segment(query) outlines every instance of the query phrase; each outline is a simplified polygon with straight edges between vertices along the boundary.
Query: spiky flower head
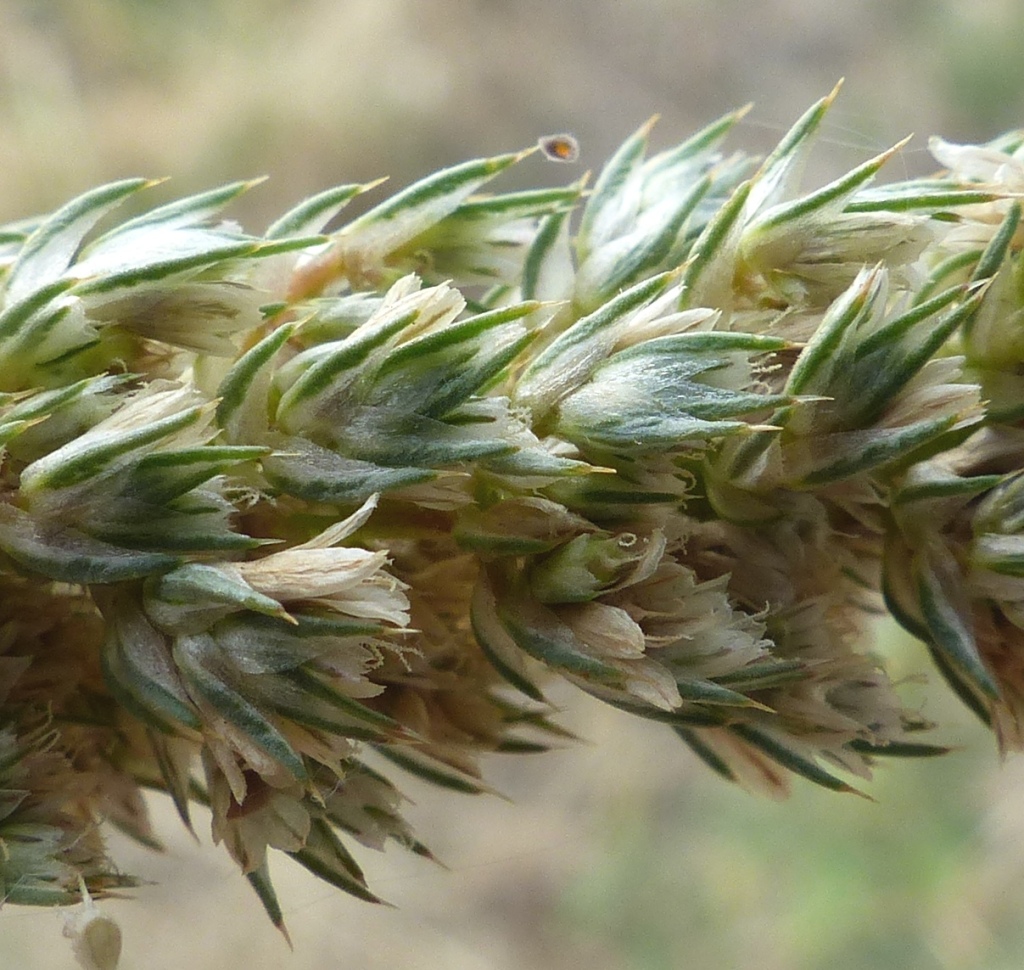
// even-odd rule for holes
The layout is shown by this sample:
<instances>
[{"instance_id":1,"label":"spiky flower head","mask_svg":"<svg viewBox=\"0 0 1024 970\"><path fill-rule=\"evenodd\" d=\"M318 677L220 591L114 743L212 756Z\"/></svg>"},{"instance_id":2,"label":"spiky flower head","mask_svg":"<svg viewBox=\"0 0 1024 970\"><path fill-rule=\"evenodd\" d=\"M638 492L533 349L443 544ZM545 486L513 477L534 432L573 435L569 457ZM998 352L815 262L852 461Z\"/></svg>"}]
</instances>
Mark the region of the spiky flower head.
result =
<instances>
[{"instance_id":1,"label":"spiky flower head","mask_svg":"<svg viewBox=\"0 0 1024 970\"><path fill-rule=\"evenodd\" d=\"M347 892L375 901L348 843L429 853L402 817L394 766L460 792L487 792L480 756L493 751L538 751L567 739L547 698L552 677L672 730L720 775L779 796L793 774L845 791L883 756L938 753L919 712L907 708L868 645L869 618L882 604L929 646L941 672L1010 747L1024 738L1021 370L1020 137L980 146L932 145L947 171L931 178L873 184L900 144L814 191L801 192L798 174L835 92L812 107L763 161L720 149L743 112L724 117L676 148L649 156L650 122L630 137L596 178L552 189L485 195L487 185L534 150L471 161L431 175L325 234L350 201L378 185L344 185L303 202L256 236L220 219L220 211L251 183L237 183L149 210L104 230L118 204L154 187L143 179L105 185L3 235L0 337L0 877L7 901L62 904L130 884L107 860L97 826L104 819L154 845L142 789L166 791L187 826L198 801L277 926L284 926L269 869L274 848Z\"/></svg>"}]
</instances>

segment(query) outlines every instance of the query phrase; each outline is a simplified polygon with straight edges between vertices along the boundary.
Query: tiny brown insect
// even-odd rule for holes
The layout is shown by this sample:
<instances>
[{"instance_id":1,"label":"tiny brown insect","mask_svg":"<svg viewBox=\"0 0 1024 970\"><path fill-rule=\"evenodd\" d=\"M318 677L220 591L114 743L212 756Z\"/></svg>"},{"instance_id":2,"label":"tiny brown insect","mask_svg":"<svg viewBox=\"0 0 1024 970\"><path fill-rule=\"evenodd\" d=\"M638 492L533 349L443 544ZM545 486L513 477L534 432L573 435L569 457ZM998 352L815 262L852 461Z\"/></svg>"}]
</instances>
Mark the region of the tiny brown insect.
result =
<instances>
[{"instance_id":1,"label":"tiny brown insect","mask_svg":"<svg viewBox=\"0 0 1024 970\"><path fill-rule=\"evenodd\" d=\"M544 137L538 140L539 148L548 160L570 163L577 161L579 156L579 144L572 134L563 133Z\"/></svg>"}]
</instances>

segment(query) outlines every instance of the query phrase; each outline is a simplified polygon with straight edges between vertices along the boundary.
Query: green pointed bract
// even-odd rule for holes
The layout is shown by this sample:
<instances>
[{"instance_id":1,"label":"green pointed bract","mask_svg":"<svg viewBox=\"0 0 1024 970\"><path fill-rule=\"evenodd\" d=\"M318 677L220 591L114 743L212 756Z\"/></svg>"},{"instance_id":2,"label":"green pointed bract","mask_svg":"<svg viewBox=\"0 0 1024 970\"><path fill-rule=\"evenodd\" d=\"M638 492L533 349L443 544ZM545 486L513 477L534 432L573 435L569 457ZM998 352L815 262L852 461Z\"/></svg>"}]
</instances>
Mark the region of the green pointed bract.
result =
<instances>
[{"instance_id":1,"label":"green pointed bract","mask_svg":"<svg viewBox=\"0 0 1024 970\"><path fill-rule=\"evenodd\" d=\"M104 375L85 379L48 391L29 392L12 395L1 405L4 425L10 427L10 436L7 442L11 458L23 465L58 448L111 414L118 404L115 392L127 385L130 380L122 375Z\"/></svg>"},{"instance_id":2,"label":"green pointed bract","mask_svg":"<svg viewBox=\"0 0 1024 970\"><path fill-rule=\"evenodd\" d=\"M810 485L834 481L895 461L948 431L977 421L981 411L975 388L957 380L962 370L956 357L933 359L933 355L976 312L981 295L954 288L887 320L890 280L884 270L865 270L832 306L792 368L786 387L793 396L818 397L773 418L788 429L782 438L782 451L792 479Z\"/></svg>"},{"instance_id":3,"label":"green pointed bract","mask_svg":"<svg viewBox=\"0 0 1024 970\"><path fill-rule=\"evenodd\" d=\"M234 509L222 494L225 474L268 453L269 448L205 446L213 434L212 405L187 388L154 386L123 400L122 407L85 433L25 466L20 475L20 498L35 522L37 535L59 535L65 528L85 534L101 543L173 554L192 551L254 548L259 543L229 527ZM166 558L149 569L169 566L174 561Z\"/></svg>"},{"instance_id":4,"label":"green pointed bract","mask_svg":"<svg viewBox=\"0 0 1024 970\"><path fill-rule=\"evenodd\" d=\"M548 701L557 677L626 713L669 727L721 777L779 796L793 777L852 793L882 756L929 756L942 750L860 642L879 603L924 644L940 675L1008 749L1024 748L1024 352L1020 134L975 146L930 142L943 173L879 185L904 142L806 190L800 178L835 91L801 117L763 162L722 148L744 111L728 114L676 147L649 155L651 122L634 132L593 181L507 192L489 183L530 151L478 159L431 174L344 222L344 207L381 183L346 183L298 204L258 236L222 219L225 208L256 183L235 182L117 219L116 208L154 183L134 178L87 191L54 212L0 228L0 897L18 903L65 904L124 885L95 834L102 815L147 846L160 842L143 811L142 788L167 792L186 827L193 801L209 805L213 828L279 929L287 908L271 885L267 850L278 849L343 891L378 902L348 844L381 850L389 841L431 859L402 816L402 797L387 776L398 768L457 793L490 793L480 761L483 752L539 752L570 739ZM384 774L362 761L368 746Z\"/></svg>"},{"instance_id":5,"label":"green pointed bract","mask_svg":"<svg viewBox=\"0 0 1024 970\"><path fill-rule=\"evenodd\" d=\"M292 287L293 295L314 296L339 281L345 281L354 289L369 289L393 281L405 272L391 266L393 259L401 264L400 251L453 213L487 182L532 152L532 149L463 163L420 180L363 214L334 233L331 244L299 269Z\"/></svg>"},{"instance_id":6,"label":"green pointed bract","mask_svg":"<svg viewBox=\"0 0 1024 970\"><path fill-rule=\"evenodd\" d=\"M516 384L515 404L531 409L535 424L541 424L561 397L582 384L613 349L624 332L628 330L632 315L649 306L672 281L670 274L662 274L628 289L599 310L579 320L533 357Z\"/></svg>"},{"instance_id":7,"label":"green pointed bract","mask_svg":"<svg viewBox=\"0 0 1024 970\"><path fill-rule=\"evenodd\" d=\"M526 428L514 418L504 398L485 394L534 340L522 321L540 306L530 301L456 321L465 301L446 285L422 290L412 277L397 285L379 310L346 338L303 351L278 370L275 380L281 391L273 422L288 433L290 444L271 434L266 440L279 452L264 463L273 483L298 495L342 501L432 478L433 470L515 453L519 448L539 449ZM229 379L220 419L225 420L242 405L243 380L255 380L268 361L262 356L245 358ZM269 337L249 354L271 355L284 338ZM550 461L555 474L573 466ZM245 408L262 408L245 399Z\"/></svg>"},{"instance_id":8,"label":"green pointed bract","mask_svg":"<svg viewBox=\"0 0 1024 970\"><path fill-rule=\"evenodd\" d=\"M283 912L270 876L269 869L265 860L263 865L256 869L246 873L246 877L260 901L268 917L276 928L282 932L286 939L290 942L284 920Z\"/></svg>"},{"instance_id":9,"label":"green pointed bract","mask_svg":"<svg viewBox=\"0 0 1024 970\"><path fill-rule=\"evenodd\" d=\"M946 557L936 550L928 557L922 555L916 565L917 591L921 614L936 649L942 652L949 663L983 695L998 696L998 689L981 658L967 612L966 600L956 588L956 571Z\"/></svg>"},{"instance_id":10,"label":"green pointed bract","mask_svg":"<svg viewBox=\"0 0 1024 970\"><path fill-rule=\"evenodd\" d=\"M493 177L524 157L524 153L512 153L463 163L430 176L408 187L348 225L338 235L343 238L357 238L362 234L388 241L389 246L383 251L389 251L422 232L453 211L466 199Z\"/></svg>"},{"instance_id":11,"label":"green pointed bract","mask_svg":"<svg viewBox=\"0 0 1024 970\"><path fill-rule=\"evenodd\" d=\"M376 187L380 182L373 182L365 184L354 184L338 186L307 199L273 222L266 231L265 238L269 240L285 239L322 231L325 227L353 198Z\"/></svg>"},{"instance_id":12,"label":"green pointed bract","mask_svg":"<svg viewBox=\"0 0 1024 970\"><path fill-rule=\"evenodd\" d=\"M59 528L38 523L28 514L10 505L0 506L0 549L20 568L31 574L70 583L101 584L138 579L176 565L179 559L166 553L141 551L120 547L92 537L84 532L63 526Z\"/></svg>"},{"instance_id":13,"label":"green pointed bract","mask_svg":"<svg viewBox=\"0 0 1024 970\"><path fill-rule=\"evenodd\" d=\"M821 306L836 298L853 279L864 263L882 259L888 267L901 267L914 262L935 237L926 215L892 214L859 214L846 211L847 204L906 143L901 143L830 184L803 197L780 203L754 216L744 229L740 249L745 268L759 274L776 300Z\"/></svg>"},{"instance_id":14,"label":"green pointed bract","mask_svg":"<svg viewBox=\"0 0 1024 970\"><path fill-rule=\"evenodd\" d=\"M275 724L254 704L235 690L217 671L216 647L210 636L194 635L176 639L173 656L189 694L194 700L207 706L220 718L240 732L245 738L284 771L300 781L305 778L306 771L301 759Z\"/></svg>"},{"instance_id":15,"label":"green pointed bract","mask_svg":"<svg viewBox=\"0 0 1024 970\"><path fill-rule=\"evenodd\" d=\"M530 191L493 196L471 197L452 212L391 255L389 261L395 268L418 273L429 282L453 281L460 286L488 285L509 288L519 284L523 276L525 259L547 219L571 213L581 191L571 187L566 189Z\"/></svg>"},{"instance_id":16,"label":"green pointed bract","mask_svg":"<svg viewBox=\"0 0 1024 970\"><path fill-rule=\"evenodd\" d=\"M179 609L187 608L190 612L203 607L216 609L220 605L228 609L243 609L280 617L288 616L286 612L277 600L259 593L241 579L215 567L197 563L191 563L154 578L150 584L148 593L155 601L165 603Z\"/></svg>"},{"instance_id":17,"label":"green pointed bract","mask_svg":"<svg viewBox=\"0 0 1024 970\"><path fill-rule=\"evenodd\" d=\"M427 782L460 794L495 794L494 790L479 778L410 746L385 746L379 745L375 748L382 756L411 774Z\"/></svg>"},{"instance_id":18,"label":"green pointed bract","mask_svg":"<svg viewBox=\"0 0 1024 970\"><path fill-rule=\"evenodd\" d=\"M360 501L372 494L430 481L435 473L429 469L408 466L390 467L340 455L336 451L321 447L306 439L298 437L289 438L281 435L267 439L276 447L274 453L264 460L263 466L269 485L287 494L311 501L331 502L344 504Z\"/></svg>"},{"instance_id":19,"label":"green pointed bract","mask_svg":"<svg viewBox=\"0 0 1024 970\"><path fill-rule=\"evenodd\" d=\"M487 659L507 682L529 698L542 703L544 698L542 691L534 682L528 669L528 655L520 649L515 639L499 618L494 591L486 573L483 573L474 591L470 615L474 637Z\"/></svg>"},{"instance_id":20,"label":"green pointed bract","mask_svg":"<svg viewBox=\"0 0 1024 970\"><path fill-rule=\"evenodd\" d=\"M679 302L681 307L723 304L730 310L733 300L732 288L735 278L735 263L743 228L742 218L754 183L748 180L740 184L709 220L693 244L682 271L682 285Z\"/></svg>"},{"instance_id":21,"label":"green pointed bract","mask_svg":"<svg viewBox=\"0 0 1024 970\"><path fill-rule=\"evenodd\" d=\"M638 456L675 450L693 450L714 439L751 430L743 418L785 403L785 396L757 393L748 387L749 381L745 376L752 356L785 349L786 343L774 338L734 333L698 333L656 338L614 354L596 369L587 385L567 395L558 406L557 432L582 448ZM730 371L739 373L731 382Z\"/></svg>"},{"instance_id":22,"label":"green pointed bract","mask_svg":"<svg viewBox=\"0 0 1024 970\"><path fill-rule=\"evenodd\" d=\"M136 191L154 184L144 179L130 179L97 188L70 202L40 224L26 240L7 276L4 291L6 304L16 303L61 278L70 266L84 238L104 215Z\"/></svg>"},{"instance_id":23,"label":"green pointed bract","mask_svg":"<svg viewBox=\"0 0 1024 970\"><path fill-rule=\"evenodd\" d=\"M792 195L802 174L802 167L814 136L829 109L838 95L840 87L838 83L830 94L813 104L789 130L763 162L754 179L755 187L747 204L753 212L762 211L766 203L779 201L783 196Z\"/></svg>"},{"instance_id":24,"label":"green pointed bract","mask_svg":"<svg viewBox=\"0 0 1024 970\"><path fill-rule=\"evenodd\" d=\"M519 285L520 294L526 300L565 301L572 293L575 269L570 230L573 210L563 209L545 216L540 222L528 248L524 253ZM582 193L586 180L582 180L573 187Z\"/></svg>"},{"instance_id":25,"label":"green pointed bract","mask_svg":"<svg viewBox=\"0 0 1024 970\"><path fill-rule=\"evenodd\" d=\"M131 596L105 590L97 600L109 629L102 656L105 677L116 698L147 725L167 734L175 734L185 729L198 730L203 722L186 690L172 657L170 644L152 624Z\"/></svg>"},{"instance_id":26,"label":"green pointed bract","mask_svg":"<svg viewBox=\"0 0 1024 970\"><path fill-rule=\"evenodd\" d=\"M633 283L681 264L707 221L709 215L737 185L743 173L743 167L723 165L717 146L746 111L742 110L723 117L675 148L644 160L653 119L628 139L603 169L582 212L576 247L579 261L572 301L578 313L590 312Z\"/></svg>"},{"instance_id":27,"label":"green pointed bract","mask_svg":"<svg viewBox=\"0 0 1024 970\"><path fill-rule=\"evenodd\" d=\"M497 603L497 615L506 632L524 652L559 671L587 679L619 685L623 674L614 666L592 655L584 643L580 642L569 627L559 620L557 614L523 593L512 591Z\"/></svg>"},{"instance_id":28,"label":"green pointed bract","mask_svg":"<svg viewBox=\"0 0 1024 970\"><path fill-rule=\"evenodd\" d=\"M750 223L747 229L746 247L757 249L765 245L773 234L798 225L811 217L827 214L829 210L840 211L852 194L870 181L882 167L906 142L906 140L893 148L858 166L850 172L826 186L794 201L781 203L757 215Z\"/></svg>"}]
</instances>

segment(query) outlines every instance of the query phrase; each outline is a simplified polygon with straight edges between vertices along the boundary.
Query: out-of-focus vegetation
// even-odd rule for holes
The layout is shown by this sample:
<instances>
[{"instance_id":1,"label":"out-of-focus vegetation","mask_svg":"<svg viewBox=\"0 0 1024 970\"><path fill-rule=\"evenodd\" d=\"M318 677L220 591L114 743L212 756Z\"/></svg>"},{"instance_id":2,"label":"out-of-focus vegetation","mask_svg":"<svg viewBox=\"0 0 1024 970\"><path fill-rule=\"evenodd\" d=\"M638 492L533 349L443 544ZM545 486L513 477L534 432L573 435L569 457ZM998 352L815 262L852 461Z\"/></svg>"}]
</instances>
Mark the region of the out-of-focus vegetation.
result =
<instances>
[{"instance_id":1,"label":"out-of-focus vegetation","mask_svg":"<svg viewBox=\"0 0 1024 970\"><path fill-rule=\"evenodd\" d=\"M727 0L438 0L206 0L5 0L0 5L0 215L12 217L51 207L98 181L128 174L173 175L179 194L222 180L268 174L272 181L244 204L257 221L278 214L295 199L331 184L388 175L401 182L459 159L531 144L539 135L569 129L582 140L584 164L596 168L632 129L654 112L662 113L660 137L668 145L726 110L753 100L758 106L740 131L746 148L768 147L802 110L844 74L850 82L830 120L834 161L819 151L818 165L831 172L912 132L982 140L1024 118L1024 68L1017 50L1024 10L1015 0L980 0L969 5L948 0L772 0L756 4ZM926 170L931 166L918 139L905 153L901 164Z\"/></svg>"},{"instance_id":2,"label":"out-of-focus vegetation","mask_svg":"<svg viewBox=\"0 0 1024 970\"><path fill-rule=\"evenodd\" d=\"M831 799L804 786L788 802L763 804L707 784L703 778L630 796L627 788L608 795L595 825L605 854L590 856L587 871L568 882L561 910L570 925L590 930L615 957L607 967L666 968L683 966L769 970L863 970L868 967L907 970L956 970L1018 967L1024 957L1024 933L1020 919L1020 891L1024 886L1024 811L1024 765L1015 759L999 767L988 739L936 685L919 693L927 711L943 720L960 749L941 760L884 765L868 790L873 801L850 798ZM900 670L919 666L922 657L901 633L885 634Z\"/></svg>"},{"instance_id":3,"label":"out-of-focus vegetation","mask_svg":"<svg viewBox=\"0 0 1024 970\"><path fill-rule=\"evenodd\" d=\"M94 183L129 174L172 175L178 195L237 177L272 176L239 207L238 218L258 229L296 200L328 185L390 175L397 184L459 159L529 145L541 134L571 129L583 143L582 165L597 168L625 135L655 111L663 116L655 139L670 143L726 110L753 99L758 106L738 130L745 148L767 147L800 111L844 74L848 82L809 180L832 174L912 131L979 140L1024 123L1024 7L1014 0L861 0L838 4L825 0L642 0L206 0L0 0L0 219L46 210ZM227 858L195 850L166 813L167 854L137 867L161 881L107 907L125 926L125 966L150 970L308 967L659 970L673 968L1007 970L1024 965L1024 762L998 764L992 741L935 686L922 701L960 750L939 761L890 765L868 789L875 802L801 788L783 805L753 799L709 776L670 736L568 693L568 722L594 744L535 759L495 760L492 778L513 800L452 799L409 782L418 830L453 870L444 873L417 859L363 857L370 882L397 910L360 904L279 863L279 886L297 952L291 956ZM72 965L54 913L7 909L0 912L0 966L45 970ZM934 167L918 138L895 161L898 175ZM908 674L925 666L922 653L903 641L891 645ZM149 948L155 939L175 942L174 951Z\"/></svg>"}]
</instances>

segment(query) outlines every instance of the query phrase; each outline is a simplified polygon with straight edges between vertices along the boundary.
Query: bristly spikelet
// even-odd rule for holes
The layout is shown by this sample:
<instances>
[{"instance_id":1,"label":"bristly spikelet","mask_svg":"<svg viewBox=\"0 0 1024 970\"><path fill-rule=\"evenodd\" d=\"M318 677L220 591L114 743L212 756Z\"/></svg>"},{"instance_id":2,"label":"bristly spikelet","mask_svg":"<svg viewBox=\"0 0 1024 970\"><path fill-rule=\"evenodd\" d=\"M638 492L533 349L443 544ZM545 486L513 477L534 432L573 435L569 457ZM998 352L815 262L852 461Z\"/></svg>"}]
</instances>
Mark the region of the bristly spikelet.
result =
<instances>
[{"instance_id":1,"label":"bristly spikelet","mask_svg":"<svg viewBox=\"0 0 1024 970\"><path fill-rule=\"evenodd\" d=\"M4 901L61 905L132 883L108 861L96 827L104 818L145 844L157 845L141 790L165 791L189 827L195 802L283 931L267 850L277 848L342 890L376 902L348 842L380 849L390 840L430 859L401 813L403 797L386 773L396 766L459 792L488 792L479 758L488 751L538 751L566 739L544 694L555 675L627 712L667 725L721 776L781 796L793 775L845 792L884 755L927 755L943 749L917 739L930 725L904 704L865 642L867 619L882 603L930 649L940 671L1009 748L1024 746L1024 385L1021 136L972 147L932 142L945 174L874 185L900 144L814 191L800 192L798 174L836 91L810 108L762 162L720 148L744 112L730 113L676 148L648 156L652 123L640 127L595 178L560 188L485 194L490 182L535 149L476 160L435 173L325 234L349 202L378 183L344 185L305 201L255 236L218 217L250 183L235 183L115 222L116 205L153 188L140 178L99 187L35 223L10 226L0 239L0 887Z\"/></svg>"}]
</instances>

